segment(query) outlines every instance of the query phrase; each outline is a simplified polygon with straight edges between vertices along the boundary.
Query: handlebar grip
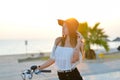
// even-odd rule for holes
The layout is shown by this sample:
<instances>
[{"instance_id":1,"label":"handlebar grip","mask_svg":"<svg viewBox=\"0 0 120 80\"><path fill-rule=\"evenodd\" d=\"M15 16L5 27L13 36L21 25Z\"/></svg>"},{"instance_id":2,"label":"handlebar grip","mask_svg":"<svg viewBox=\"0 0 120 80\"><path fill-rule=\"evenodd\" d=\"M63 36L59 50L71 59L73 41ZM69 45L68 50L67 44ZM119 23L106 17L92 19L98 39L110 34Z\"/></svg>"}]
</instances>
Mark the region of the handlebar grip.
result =
<instances>
[{"instance_id":1,"label":"handlebar grip","mask_svg":"<svg viewBox=\"0 0 120 80\"><path fill-rule=\"evenodd\" d=\"M35 70L34 72L35 74L46 73L50 73L52 71L50 70Z\"/></svg>"},{"instance_id":2,"label":"handlebar grip","mask_svg":"<svg viewBox=\"0 0 120 80\"><path fill-rule=\"evenodd\" d=\"M51 70L39 70L42 72L51 72Z\"/></svg>"}]
</instances>

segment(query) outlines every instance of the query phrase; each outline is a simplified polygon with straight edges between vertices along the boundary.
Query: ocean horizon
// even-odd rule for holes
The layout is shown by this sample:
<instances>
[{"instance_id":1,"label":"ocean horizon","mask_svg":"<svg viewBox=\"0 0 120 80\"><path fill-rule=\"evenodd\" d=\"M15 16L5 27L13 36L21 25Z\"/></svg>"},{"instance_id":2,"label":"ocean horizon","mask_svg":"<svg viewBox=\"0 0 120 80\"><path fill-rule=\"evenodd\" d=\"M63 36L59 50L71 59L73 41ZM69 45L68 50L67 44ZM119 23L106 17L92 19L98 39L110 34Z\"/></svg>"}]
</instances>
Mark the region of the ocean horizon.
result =
<instances>
[{"instance_id":1,"label":"ocean horizon","mask_svg":"<svg viewBox=\"0 0 120 80\"><path fill-rule=\"evenodd\" d=\"M0 40L0 55L9 55L18 54L22 54L29 53L27 54L31 53L35 53L46 52L50 52L52 49L52 45L53 47L54 41L51 39L41 39L37 40L27 40L27 44L27 46L25 42L26 40Z\"/></svg>"},{"instance_id":2,"label":"ocean horizon","mask_svg":"<svg viewBox=\"0 0 120 80\"><path fill-rule=\"evenodd\" d=\"M0 55L10 55L17 54L34 53L47 52L51 52L52 50L53 44L54 46L54 40L52 39L41 39L37 40L27 40L27 45L25 42L26 40L0 40ZM120 46L120 42L114 42L110 41L112 42L108 42L109 47L110 45L110 51L108 52L115 52L117 51L117 47ZM96 51L96 53L102 52L106 52L103 47L98 46L94 45L92 45L92 49L95 49Z\"/></svg>"}]
</instances>

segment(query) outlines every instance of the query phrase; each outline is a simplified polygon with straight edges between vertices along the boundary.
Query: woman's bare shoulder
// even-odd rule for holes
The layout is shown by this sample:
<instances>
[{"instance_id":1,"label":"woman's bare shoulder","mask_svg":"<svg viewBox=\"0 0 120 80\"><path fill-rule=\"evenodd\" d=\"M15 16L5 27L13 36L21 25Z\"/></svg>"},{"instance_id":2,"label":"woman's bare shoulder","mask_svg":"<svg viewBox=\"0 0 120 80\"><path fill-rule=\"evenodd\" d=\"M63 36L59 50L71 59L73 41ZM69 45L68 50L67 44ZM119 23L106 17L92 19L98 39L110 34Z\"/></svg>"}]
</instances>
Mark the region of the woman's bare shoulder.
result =
<instances>
[{"instance_id":1,"label":"woman's bare shoulder","mask_svg":"<svg viewBox=\"0 0 120 80\"><path fill-rule=\"evenodd\" d=\"M57 44L61 41L62 37L57 37L55 40L55 44Z\"/></svg>"}]
</instances>

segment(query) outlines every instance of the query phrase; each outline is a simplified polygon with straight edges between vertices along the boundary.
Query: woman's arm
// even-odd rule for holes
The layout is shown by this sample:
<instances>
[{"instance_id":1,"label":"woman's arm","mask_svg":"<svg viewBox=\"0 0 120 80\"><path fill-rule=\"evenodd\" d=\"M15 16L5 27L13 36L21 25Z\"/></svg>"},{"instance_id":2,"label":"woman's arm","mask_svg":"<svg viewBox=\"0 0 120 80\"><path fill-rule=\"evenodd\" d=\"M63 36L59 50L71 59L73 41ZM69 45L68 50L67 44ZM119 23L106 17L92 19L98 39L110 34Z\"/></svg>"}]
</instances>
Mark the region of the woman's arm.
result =
<instances>
[{"instance_id":1,"label":"woman's arm","mask_svg":"<svg viewBox=\"0 0 120 80\"><path fill-rule=\"evenodd\" d=\"M81 44L77 44L77 46L75 48L72 58L71 62L74 63L77 61L79 61L79 57L80 57L79 53L81 50L82 56L82 60L86 59L85 58L85 56L84 43L82 41Z\"/></svg>"},{"instance_id":2,"label":"woman's arm","mask_svg":"<svg viewBox=\"0 0 120 80\"><path fill-rule=\"evenodd\" d=\"M43 69L48 67L54 63L56 61L54 59L50 59L48 60L43 64L39 66L38 65L38 69L42 70Z\"/></svg>"},{"instance_id":3,"label":"woman's arm","mask_svg":"<svg viewBox=\"0 0 120 80\"><path fill-rule=\"evenodd\" d=\"M51 58L48 60L43 64L39 66L38 65L38 69L43 69L48 67L54 63L56 61L52 58ZM55 38L57 39L55 40L53 50L51 54L53 54L56 47L54 46L57 46L61 40L61 37L57 37L59 38Z\"/></svg>"},{"instance_id":4,"label":"woman's arm","mask_svg":"<svg viewBox=\"0 0 120 80\"><path fill-rule=\"evenodd\" d=\"M82 38L83 38L82 35L79 32L77 32L77 36L79 37L77 38L77 44L74 50L73 55L71 60L72 63L75 63L76 61L79 61L79 57L81 56L79 55L80 49L82 54L84 54L84 50L83 49L84 49L84 47L82 47L83 46L83 41L82 41ZM81 49L82 49L82 50ZM82 55L83 56L83 55Z\"/></svg>"},{"instance_id":5,"label":"woman's arm","mask_svg":"<svg viewBox=\"0 0 120 80\"><path fill-rule=\"evenodd\" d=\"M86 59L85 58L85 52L84 48L84 44L83 41L80 47L80 50L82 54L82 60Z\"/></svg>"},{"instance_id":6,"label":"woman's arm","mask_svg":"<svg viewBox=\"0 0 120 80\"><path fill-rule=\"evenodd\" d=\"M79 56L80 48L80 44L77 44L74 50L73 55L71 61L71 63L74 63L79 60Z\"/></svg>"}]
</instances>

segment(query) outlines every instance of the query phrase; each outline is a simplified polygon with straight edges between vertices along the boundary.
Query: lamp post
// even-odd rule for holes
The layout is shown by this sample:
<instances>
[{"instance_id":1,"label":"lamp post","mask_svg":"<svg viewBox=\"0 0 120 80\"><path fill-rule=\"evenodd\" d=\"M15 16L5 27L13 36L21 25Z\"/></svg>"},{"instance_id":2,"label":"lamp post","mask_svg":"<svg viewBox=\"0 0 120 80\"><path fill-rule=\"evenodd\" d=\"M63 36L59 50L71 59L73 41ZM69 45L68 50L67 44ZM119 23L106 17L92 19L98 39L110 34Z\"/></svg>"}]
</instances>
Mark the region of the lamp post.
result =
<instances>
[{"instance_id":1,"label":"lamp post","mask_svg":"<svg viewBox=\"0 0 120 80\"><path fill-rule=\"evenodd\" d=\"M25 45L26 55L27 57L27 48L28 42L29 41L25 40Z\"/></svg>"}]
</instances>

